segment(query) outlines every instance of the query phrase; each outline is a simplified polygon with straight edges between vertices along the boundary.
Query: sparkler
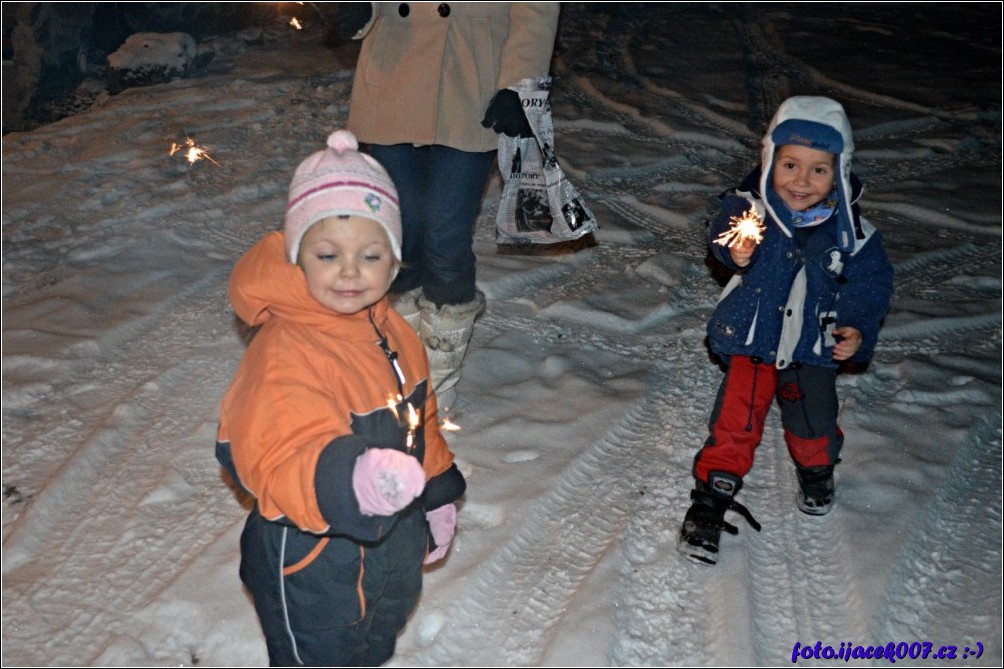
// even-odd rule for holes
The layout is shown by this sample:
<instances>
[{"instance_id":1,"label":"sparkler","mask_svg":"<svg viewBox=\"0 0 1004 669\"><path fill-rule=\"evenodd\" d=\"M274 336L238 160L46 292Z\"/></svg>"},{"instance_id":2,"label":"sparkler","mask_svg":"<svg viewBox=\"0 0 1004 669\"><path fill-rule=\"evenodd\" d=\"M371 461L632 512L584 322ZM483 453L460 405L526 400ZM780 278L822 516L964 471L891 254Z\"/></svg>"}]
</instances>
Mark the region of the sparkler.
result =
<instances>
[{"instance_id":1,"label":"sparkler","mask_svg":"<svg viewBox=\"0 0 1004 669\"><path fill-rule=\"evenodd\" d=\"M297 30L302 30L303 27L299 20L295 16L290 20L289 25Z\"/></svg>"},{"instance_id":2,"label":"sparkler","mask_svg":"<svg viewBox=\"0 0 1004 669\"><path fill-rule=\"evenodd\" d=\"M418 413L410 402L407 404L408 412L408 430L406 440L406 447L409 453L414 447L414 433L420 423L420 418Z\"/></svg>"},{"instance_id":3,"label":"sparkler","mask_svg":"<svg viewBox=\"0 0 1004 669\"><path fill-rule=\"evenodd\" d=\"M739 246L748 241L758 244L762 241L765 228L760 217L754 208L740 216L734 216L730 218L730 227L713 241L723 246L734 248Z\"/></svg>"},{"instance_id":4,"label":"sparkler","mask_svg":"<svg viewBox=\"0 0 1004 669\"><path fill-rule=\"evenodd\" d=\"M222 166L208 154L205 148L199 146L190 138L186 137L185 143L181 144L173 141L169 152L169 156L176 155L174 154L182 151L189 164L193 164L201 159L206 159L218 166Z\"/></svg>"},{"instance_id":5,"label":"sparkler","mask_svg":"<svg viewBox=\"0 0 1004 669\"><path fill-rule=\"evenodd\" d=\"M460 431L461 427L452 422L448 417L444 417L441 423L440 428L445 431Z\"/></svg>"},{"instance_id":6,"label":"sparkler","mask_svg":"<svg viewBox=\"0 0 1004 669\"><path fill-rule=\"evenodd\" d=\"M407 425L406 444L407 451L410 453L414 448L414 437L416 429L421 425L421 418L419 413L409 401L407 404L407 416L406 421ZM399 395L396 397L390 396L387 403L389 408L395 417L399 424L403 426L402 420L397 408L397 403L404 399Z\"/></svg>"}]
</instances>

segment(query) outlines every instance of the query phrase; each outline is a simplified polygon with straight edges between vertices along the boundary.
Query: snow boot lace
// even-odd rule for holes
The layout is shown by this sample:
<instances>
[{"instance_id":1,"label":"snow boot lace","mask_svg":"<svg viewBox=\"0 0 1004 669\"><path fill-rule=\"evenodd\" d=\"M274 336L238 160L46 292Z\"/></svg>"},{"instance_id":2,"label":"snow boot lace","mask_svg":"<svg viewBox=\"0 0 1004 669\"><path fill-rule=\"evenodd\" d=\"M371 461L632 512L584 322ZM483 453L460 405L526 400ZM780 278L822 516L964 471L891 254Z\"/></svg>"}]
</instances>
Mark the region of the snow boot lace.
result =
<instances>
[{"instance_id":1,"label":"snow boot lace","mask_svg":"<svg viewBox=\"0 0 1004 669\"><path fill-rule=\"evenodd\" d=\"M800 488L797 495L797 506L803 512L810 515L823 515L830 511L833 504L835 488L833 476L834 468L833 464L828 466L797 467L797 475Z\"/></svg>"},{"instance_id":2,"label":"snow boot lace","mask_svg":"<svg viewBox=\"0 0 1004 669\"><path fill-rule=\"evenodd\" d=\"M734 475L718 472L710 472L708 485L698 481L695 489L691 491L690 497L693 502L684 519L679 538L678 549L681 554L691 560L702 564L713 565L718 562L719 543L722 530L734 535L738 535L738 528L724 520L725 511L733 510L740 514L758 532L762 528L746 507L734 500L734 495L742 487L742 480Z\"/></svg>"}]
</instances>

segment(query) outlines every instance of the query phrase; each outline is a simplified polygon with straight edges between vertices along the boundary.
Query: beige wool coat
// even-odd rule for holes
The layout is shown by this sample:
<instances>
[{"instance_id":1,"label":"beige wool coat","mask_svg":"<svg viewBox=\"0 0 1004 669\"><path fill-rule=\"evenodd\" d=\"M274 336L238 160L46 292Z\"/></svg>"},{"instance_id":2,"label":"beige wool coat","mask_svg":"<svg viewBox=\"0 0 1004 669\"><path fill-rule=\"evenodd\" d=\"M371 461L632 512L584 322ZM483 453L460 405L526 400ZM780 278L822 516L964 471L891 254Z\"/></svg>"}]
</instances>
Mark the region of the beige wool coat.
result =
<instances>
[{"instance_id":1,"label":"beige wool coat","mask_svg":"<svg viewBox=\"0 0 1004 669\"><path fill-rule=\"evenodd\" d=\"M560 3L404 2L373 3L373 17L353 38L364 39L353 83L348 126L361 142L385 145L408 143L419 145L439 144L466 151L478 152L498 149L498 134L480 125L489 102L495 92L525 78L545 76L549 71L560 7Z\"/></svg>"}]
</instances>

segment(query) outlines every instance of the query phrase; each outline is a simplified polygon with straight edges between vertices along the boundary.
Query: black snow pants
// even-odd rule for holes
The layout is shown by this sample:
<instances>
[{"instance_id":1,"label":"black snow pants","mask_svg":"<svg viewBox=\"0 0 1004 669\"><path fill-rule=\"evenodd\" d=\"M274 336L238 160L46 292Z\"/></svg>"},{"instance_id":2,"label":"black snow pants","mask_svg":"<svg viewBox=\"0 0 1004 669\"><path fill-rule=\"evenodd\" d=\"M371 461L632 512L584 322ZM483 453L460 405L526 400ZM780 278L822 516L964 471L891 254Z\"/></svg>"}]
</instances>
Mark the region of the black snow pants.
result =
<instances>
[{"instance_id":1,"label":"black snow pants","mask_svg":"<svg viewBox=\"0 0 1004 669\"><path fill-rule=\"evenodd\" d=\"M262 626L272 666L379 666L393 655L398 634L418 601L422 583L422 564L428 548L428 529L421 509L416 505L404 510L392 530L378 543L360 543L343 536L320 536L300 531L295 527L263 519L256 506L248 518L241 539L240 577L250 592Z\"/></svg>"}]
</instances>

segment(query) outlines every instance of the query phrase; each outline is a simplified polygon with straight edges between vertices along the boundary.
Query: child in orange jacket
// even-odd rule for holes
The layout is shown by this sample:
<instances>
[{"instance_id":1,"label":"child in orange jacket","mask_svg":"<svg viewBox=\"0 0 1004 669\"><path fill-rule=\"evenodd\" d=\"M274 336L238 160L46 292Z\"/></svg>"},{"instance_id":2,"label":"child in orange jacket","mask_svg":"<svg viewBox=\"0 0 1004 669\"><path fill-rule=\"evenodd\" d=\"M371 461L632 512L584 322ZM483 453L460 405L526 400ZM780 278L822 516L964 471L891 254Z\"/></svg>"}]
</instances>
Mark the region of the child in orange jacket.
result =
<instances>
[{"instance_id":1,"label":"child in orange jacket","mask_svg":"<svg viewBox=\"0 0 1004 669\"><path fill-rule=\"evenodd\" d=\"M256 498L241 538L241 578L250 591L265 634L271 665L380 665L393 655L395 642L421 592L422 565L443 558L455 532L457 500L467 487L439 430L424 347L406 321L389 307L386 293L400 266L401 222L396 190L382 166L360 151L352 133L339 130L328 137L328 148L311 155L298 168L291 183L284 230L268 234L235 265L228 290L235 313L248 324L259 327L222 402L216 457L234 479Z\"/></svg>"}]
</instances>

